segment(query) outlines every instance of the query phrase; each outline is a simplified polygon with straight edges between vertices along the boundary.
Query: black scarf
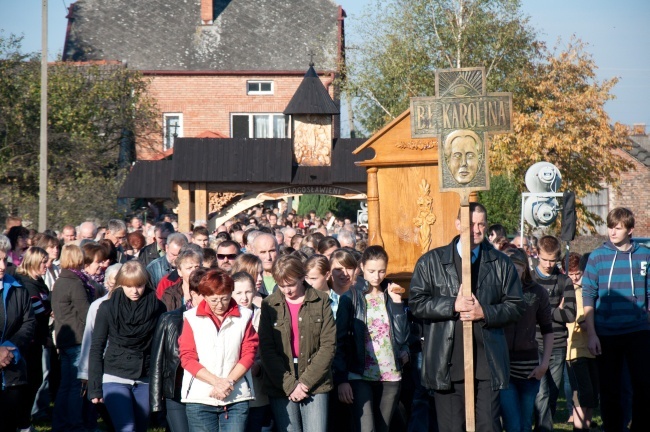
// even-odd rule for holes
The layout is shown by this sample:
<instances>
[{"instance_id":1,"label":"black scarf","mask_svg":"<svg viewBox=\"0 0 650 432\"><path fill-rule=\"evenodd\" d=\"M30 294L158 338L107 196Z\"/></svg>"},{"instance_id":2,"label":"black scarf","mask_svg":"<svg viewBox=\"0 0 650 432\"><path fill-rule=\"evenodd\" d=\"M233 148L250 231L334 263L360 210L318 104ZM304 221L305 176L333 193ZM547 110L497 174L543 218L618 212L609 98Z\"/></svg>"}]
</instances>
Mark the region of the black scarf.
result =
<instances>
[{"instance_id":1,"label":"black scarf","mask_svg":"<svg viewBox=\"0 0 650 432\"><path fill-rule=\"evenodd\" d=\"M114 290L109 301L109 308L111 316L111 325L116 330L115 334L111 333L111 339L115 341L117 345L124 348L138 351L145 350L150 346L154 330L156 326L158 317L164 312L162 304L157 298L153 290L146 288L142 296L137 301L133 301L127 297L122 288L120 287Z\"/></svg>"}]
</instances>

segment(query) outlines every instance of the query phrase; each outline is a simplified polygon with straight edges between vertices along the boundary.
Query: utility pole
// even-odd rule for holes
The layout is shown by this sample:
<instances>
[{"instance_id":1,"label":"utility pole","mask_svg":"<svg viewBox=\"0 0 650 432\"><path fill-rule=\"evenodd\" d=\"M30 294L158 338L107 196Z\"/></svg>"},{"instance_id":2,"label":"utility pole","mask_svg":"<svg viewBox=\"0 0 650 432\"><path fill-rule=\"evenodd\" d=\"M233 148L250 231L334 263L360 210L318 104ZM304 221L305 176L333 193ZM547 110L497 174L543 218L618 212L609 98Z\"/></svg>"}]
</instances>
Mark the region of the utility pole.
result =
<instances>
[{"instance_id":1,"label":"utility pole","mask_svg":"<svg viewBox=\"0 0 650 432\"><path fill-rule=\"evenodd\" d=\"M48 150L47 137L47 127L48 123L47 108L48 103L47 96L48 70L47 72L48 62L47 40L48 38L48 0L42 0L42 47L41 70L41 97L40 130L40 152L39 175L39 217L38 228L39 232L43 232L47 227L47 181L48 177L47 154Z\"/></svg>"}]
</instances>

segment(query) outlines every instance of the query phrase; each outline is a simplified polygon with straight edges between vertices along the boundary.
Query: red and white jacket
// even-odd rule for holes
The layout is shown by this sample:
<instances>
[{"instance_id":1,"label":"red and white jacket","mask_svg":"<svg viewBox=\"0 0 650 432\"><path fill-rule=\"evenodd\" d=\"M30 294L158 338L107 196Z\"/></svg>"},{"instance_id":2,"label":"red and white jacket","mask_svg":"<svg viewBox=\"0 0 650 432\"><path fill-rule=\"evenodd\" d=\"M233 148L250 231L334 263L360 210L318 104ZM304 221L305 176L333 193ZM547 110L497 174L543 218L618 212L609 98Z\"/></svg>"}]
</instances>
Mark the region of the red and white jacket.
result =
<instances>
[{"instance_id":1,"label":"red and white jacket","mask_svg":"<svg viewBox=\"0 0 650 432\"><path fill-rule=\"evenodd\" d=\"M250 370L234 384L234 391L223 401L209 397L213 386L196 378L196 374L203 368L220 378L226 378L238 362L248 370L253 365L259 340L252 324L252 311L244 307L240 307L232 300L221 324L204 300L197 307L185 312L183 329L179 339L180 358L184 373L182 386L181 401L185 403L197 403L215 406L222 406L255 398Z\"/></svg>"}]
</instances>

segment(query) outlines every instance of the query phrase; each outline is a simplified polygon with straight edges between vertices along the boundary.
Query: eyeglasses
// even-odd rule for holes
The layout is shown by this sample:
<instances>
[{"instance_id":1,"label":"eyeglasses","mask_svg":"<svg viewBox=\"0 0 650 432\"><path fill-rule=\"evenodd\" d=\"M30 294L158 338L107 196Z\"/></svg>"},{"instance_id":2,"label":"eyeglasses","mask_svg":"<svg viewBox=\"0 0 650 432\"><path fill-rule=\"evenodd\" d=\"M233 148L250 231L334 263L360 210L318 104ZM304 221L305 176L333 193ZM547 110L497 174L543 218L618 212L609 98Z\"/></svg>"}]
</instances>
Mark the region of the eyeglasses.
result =
<instances>
[{"instance_id":1,"label":"eyeglasses","mask_svg":"<svg viewBox=\"0 0 650 432\"><path fill-rule=\"evenodd\" d=\"M230 260L234 260L237 258L237 254L217 254L217 259L219 260L223 260L227 258Z\"/></svg>"}]
</instances>

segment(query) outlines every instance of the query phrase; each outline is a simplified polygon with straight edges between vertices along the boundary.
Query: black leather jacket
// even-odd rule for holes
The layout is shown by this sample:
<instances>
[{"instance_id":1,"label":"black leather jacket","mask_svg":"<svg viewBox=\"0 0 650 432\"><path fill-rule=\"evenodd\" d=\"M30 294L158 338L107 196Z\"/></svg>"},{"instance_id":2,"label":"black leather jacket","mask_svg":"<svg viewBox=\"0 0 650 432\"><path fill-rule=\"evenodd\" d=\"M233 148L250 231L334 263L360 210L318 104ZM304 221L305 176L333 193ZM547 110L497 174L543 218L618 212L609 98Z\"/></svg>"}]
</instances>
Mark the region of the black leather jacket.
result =
<instances>
[{"instance_id":1,"label":"black leather jacket","mask_svg":"<svg viewBox=\"0 0 650 432\"><path fill-rule=\"evenodd\" d=\"M183 325L183 314L185 310L184 304L181 308L163 314L160 318L153 337L150 370L150 396L149 400L152 413L162 411L164 406L164 398L180 401L180 387L177 381L180 364L178 339L181 333Z\"/></svg>"},{"instance_id":2,"label":"black leather jacket","mask_svg":"<svg viewBox=\"0 0 650 432\"><path fill-rule=\"evenodd\" d=\"M442 391L451 389L450 366L454 336L454 329L458 314L454 312L454 305L459 289L459 282L453 259L453 249L457 241L458 236L448 245L429 251L418 260L411 280L409 306L414 316L424 321L424 337L422 373L422 383L426 388ZM486 239L481 244L481 251L476 296L483 310L485 317L481 324L487 361L491 374L492 388L496 390L506 388L509 380L509 364L508 349L503 330L504 326L516 322L522 314L525 306L522 299L522 288L518 275L514 266L506 255L494 249Z\"/></svg>"},{"instance_id":3,"label":"black leather jacket","mask_svg":"<svg viewBox=\"0 0 650 432\"><path fill-rule=\"evenodd\" d=\"M367 281L361 289L353 287L340 298L336 317L337 337L337 350L333 365L335 386L348 381L348 371L360 375L364 373L365 363L366 308L363 292L367 287ZM384 298L391 327L390 335L397 369L402 370L400 355L402 351L409 352L408 343L410 328L404 303L394 303L386 291L384 289ZM385 279L381 285L385 288L389 283Z\"/></svg>"}]
</instances>

